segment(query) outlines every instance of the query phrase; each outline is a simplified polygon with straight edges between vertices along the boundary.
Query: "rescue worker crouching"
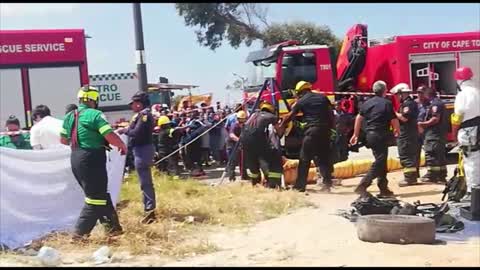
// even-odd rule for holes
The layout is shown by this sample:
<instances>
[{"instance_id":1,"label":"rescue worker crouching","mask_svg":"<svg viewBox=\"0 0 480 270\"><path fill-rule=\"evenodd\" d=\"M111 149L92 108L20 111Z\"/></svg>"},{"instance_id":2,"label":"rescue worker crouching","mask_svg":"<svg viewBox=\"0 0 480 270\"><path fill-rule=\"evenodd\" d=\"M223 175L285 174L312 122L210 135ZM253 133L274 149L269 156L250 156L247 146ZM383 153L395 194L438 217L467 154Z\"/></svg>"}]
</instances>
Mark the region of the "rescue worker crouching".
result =
<instances>
[{"instance_id":1,"label":"rescue worker crouching","mask_svg":"<svg viewBox=\"0 0 480 270\"><path fill-rule=\"evenodd\" d=\"M4 135L0 136L0 147L3 147L15 149L21 149L28 150L32 149L30 142L30 134L26 133L20 133L22 134L8 135ZM16 132L20 131L20 122L16 116L12 115L6 120L6 126L5 124L7 132Z\"/></svg>"},{"instance_id":2,"label":"rescue worker crouching","mask_svg":"<svg viewBox=\"0 0 480 270\"><path fill-rule=\"evenodd\" d=\"M442 100L436 96L436 91L428 87L425 91L425 96L430 103L426 112L426 117L424 121L418 122L418 126L424 129L424 148L426 160L426 165L428 170L426 175L421 178L421 182L445 183L447 175L446 160L446 142L447 128L444 123L445 113L445 106Z\"/></svg>"},{"instance_id":3,"label":"rescue worker crouching","mask_svg":"<svg viewBox=\"0 0 480 270\"><path fill-rule=\"evenodd\" d=\"M135 169L137 170L138 175L143 198L144 210L145 214L142 220L143 223L151 223L156 219L154 211L156 207L156 199L151 170L155 153L155 150L153 142L153 136L154 120L149 107L150 105L150 101L147 93L139 91L133 96L129 105L135 113L132 118L128 128L122 128L116 131L121 134L125 133L129 138L129 145L132 149Z\"/></svg>"},{"instance_id":4,"label":"rescue worker crouching","mask_svg":"<svg viewBox=\"0 0 480 270\"><path fill-rule=\"evenodd\" d=\"M275 129L279 130L278 119L274 113L275 109L273 105L267 102L262 102L259 107L260 110L253 113L246 122L240 138L242 144L245 157L245 165L248 177L252 180L252 185L259 184L261 180L260 169L267 181L267 186L271 188L276 188L281 186L281 179L283 171L282 163L282 159L271 143L269 139L267 130L270 125L274 125Z\"/></svg>"},{"instance_id":5,"label":"rescue worker crouching","mask_svg":"<svg viewBox=\"0 0 480 270\"><path fill-rule=\"evenodd\" d=\"M67 145L71 145L72 150L71 155L71 163L72 171L74 175L85 194L85 204L75 225L74 239L90 234L99 219L110 234L122 233L122 229L115 209L112 202L110 195L107 190L108 178L106 166L106 147L111 144L119 148L121 154L124 156L128 149L118 135L114 133L112 128L106 120L105 116L101 111L97 110L99 97L99 93L97 89L89 86L84 86L79 90L78 95L80 105L77 109L68 113L65 117L60 134L60 143Z\"/></svg>"},{"instance_id":6,"label":"rescue worker crouching","mask_svg":"<svg viewBox=\"0 0 480 270\"><path fill-rule=\"evenodd\" d=\"M412 91L406 83L400 83L390 91L392 94L396 95L401 104L399 110L396 114L400 124L400 133L397 139L397 146L401 164L403 168L404 175L404 179L398 183L401 188L402 187L412 185L417 182L417 168L419 160L417 160L418 138L418 130L417 126L418 108L416 103L410 95Z\"/></svg>"},{"instance_id":7,"label":"rescue worker crouching","mask_svg":"<svg viewBox=\"0 0 480 270\"><path fill-rule=\"evenodd\" d=\"M372 150L375 160L372 164L368 172L361 180L360 184L355 188L355 192L361 196L366 195L367 189L375 178L377 178L377 185L380 190L378 197L389 197L394 196L393 192L388 188L387 169L388 147L387 141L390 123L393 127L395 137L398 137L399 131L399 123L394 111L393 106L391 101L385 98L386 94L386 83L382 81L376 81L373 85L373 91L375 95L360 106L360 111L356 118L354 128L354 133L350 140L351 145L357 145L362 122L365 118L366 124L365 130L366 132L366 146Z\"/></svg>"},{"instance_id":8,"label":"rescue worker crouching","mask_svg":"<svg viewBox=\"0 0 480 270\"><path fill-rule=\"evenodd\" d=\"M313 93L311 84L305 81L301 81L296 84L295 90L296 94L299 98L281 124L281 130L284 130L288 124L299 112L303 112L304 130L304 135L301 148L298 169L298 176L295 184L293 188L301 192L305 192L307 183L307 179L311 161L315 160L323 179L323 184L322 191L329 192L332 186L332 181L333 163L331 159L331 130L335 128L334 120L333 107L329 99L324 95L320 93Z\"/></svg>"},{"instance_id":9,"label":"rescue worker crouching","mask_svg":"<svg viewBox=\"0 0 480 270\"><path fill-rule=\"evenodd\" d=\"M455 99L455 110L451 117L452 128L454 137L458 142L463 155L463 164L467 188L467 194L465 199L468 200L471 195L472 187L480 186L480 89L474 83L472 79L474 75L470 67L461 67L456 70L454 76L460 89Z\"/></svg>"},{"instance_id":10,"label":"rescue worker crouching","mask_svg":"<svg viewBox=\"0 0 480 270\"><path fill-rule=\"evenodd\" d=\"M157 126L159 126L160 130L158 134L158 159L160 160L165 157L171 154L178 146L179 136L185 128L173 128L170 119L166 116L160 116L157 122ZM161 172L165 172L169 175L173 175L175 180L180 178L180 169L178 163L178 153L175 154L160 162L157 167Z\"/></svg>"}]
</instances>

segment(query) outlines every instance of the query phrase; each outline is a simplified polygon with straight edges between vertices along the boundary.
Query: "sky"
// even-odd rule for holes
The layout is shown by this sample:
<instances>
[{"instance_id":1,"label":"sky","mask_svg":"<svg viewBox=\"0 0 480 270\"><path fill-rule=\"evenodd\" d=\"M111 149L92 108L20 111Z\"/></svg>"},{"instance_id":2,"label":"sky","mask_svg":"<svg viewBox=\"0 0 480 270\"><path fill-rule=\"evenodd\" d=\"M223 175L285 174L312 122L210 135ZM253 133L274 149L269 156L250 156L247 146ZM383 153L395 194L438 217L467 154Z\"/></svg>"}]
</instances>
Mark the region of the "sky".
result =
<instances>
[{"instance_id":1,"label":"sky","mask_svg":"<svg viewBox=\"0 0 480 270\"><path fill-rule=\"evenodd\" d=\"M178 15L173 3L142 3L142 13L148 81L152 83L157 82L160 76L167 77L171 83L200 85L199 89L191 92L195 94L213 93L213 100L224 102L229 99L231 103L240 99L240 92L234 91L229 94L224 87L236 79L232 73L248 76L249 68L245 60L249 52L261 48L260 43L256 42L250 47L242 46L235 50L226 43L214 52L205 47L201 47L196 40L195 29L185 26L183 18ZM278 4L268 4L268 22L291 22L297 20L303 20L329 26L335 35L341 39L353 24L364 23L368 25L369 38L379 38L398 35L480 31L480 4L476 3L464 4L460 3L452 4L429 3L425 4L391 4L367 3L349 4L298 3ZM0 29L60 29L82 28L92 38L87 40L88 66L90 75L98 74L136 72L135 55L135 46L132 4L66 3L46 4L0 4Z\"/></svg>"}]
</instances>

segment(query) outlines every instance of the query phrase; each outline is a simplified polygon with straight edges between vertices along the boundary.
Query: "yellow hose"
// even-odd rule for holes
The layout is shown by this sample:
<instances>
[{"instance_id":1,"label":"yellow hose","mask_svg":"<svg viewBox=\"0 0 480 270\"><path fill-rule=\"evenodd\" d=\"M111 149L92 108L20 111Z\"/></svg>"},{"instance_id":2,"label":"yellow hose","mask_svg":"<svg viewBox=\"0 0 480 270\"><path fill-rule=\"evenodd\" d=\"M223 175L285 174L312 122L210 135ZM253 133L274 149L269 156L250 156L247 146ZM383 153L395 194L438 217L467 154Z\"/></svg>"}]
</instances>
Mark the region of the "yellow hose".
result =
<instances>
[{"instance_id":1,"label":"yellow hose","mask_svg":"<svg viewBox=\"0 0 480 270\"><path fill-rule=\"evenodd\" d=\"M334 165L333 177L338 179L351 178L364 173L368 172L373 161L374 160L368 159L361 160L349 160L338 163ZM285 183L288 184L294 183L297 177L298 160L291 160L287 159L284 163L283 167L284 173ZM395 158L388 158L387 163L387 170L388 172L400 169L402 168L399 159ZM317 172L314 164L312 161L309 171L308 178L308 182L314 182L317 177ZM421 157L420 166L424 166L425 162L425 157L423 154Z\"/></svg>"}]
</instances>

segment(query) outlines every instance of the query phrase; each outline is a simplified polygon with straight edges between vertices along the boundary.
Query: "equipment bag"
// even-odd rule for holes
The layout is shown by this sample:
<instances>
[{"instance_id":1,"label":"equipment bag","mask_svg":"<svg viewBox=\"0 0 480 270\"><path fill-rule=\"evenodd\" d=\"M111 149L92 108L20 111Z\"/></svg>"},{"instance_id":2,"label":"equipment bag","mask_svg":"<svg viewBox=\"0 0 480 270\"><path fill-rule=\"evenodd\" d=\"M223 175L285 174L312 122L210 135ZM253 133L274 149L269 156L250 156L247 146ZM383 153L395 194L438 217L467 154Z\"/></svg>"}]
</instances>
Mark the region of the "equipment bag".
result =
<instances>
[{"instance_id":1,"label":"equipment bag","mask_svg":"<svg viewBox=\"0 0 480 270\"><path fill-rule=\"evenodd\" d=\"M390 214L393 208L400 205L398 200L381 200L375 197L372 194L368 193L364 196L361 196L354 201L351 205L361 215L384 214Z\"/></svg>"},{"instance_id":2,"label":"equipment bag","mask_svg":"<svg viewBox=\"0 0 480 270\"><path fill-rule=\"evenodd\" d=\"M448 201L460 202L460 201L465 195L467 191L467 187L464 173L463 162L463 151L459 151L459 157L458 164L454 172L454 176L447 182L443 191L442 202L448 194Z\"/></svg>"}]
</instances>

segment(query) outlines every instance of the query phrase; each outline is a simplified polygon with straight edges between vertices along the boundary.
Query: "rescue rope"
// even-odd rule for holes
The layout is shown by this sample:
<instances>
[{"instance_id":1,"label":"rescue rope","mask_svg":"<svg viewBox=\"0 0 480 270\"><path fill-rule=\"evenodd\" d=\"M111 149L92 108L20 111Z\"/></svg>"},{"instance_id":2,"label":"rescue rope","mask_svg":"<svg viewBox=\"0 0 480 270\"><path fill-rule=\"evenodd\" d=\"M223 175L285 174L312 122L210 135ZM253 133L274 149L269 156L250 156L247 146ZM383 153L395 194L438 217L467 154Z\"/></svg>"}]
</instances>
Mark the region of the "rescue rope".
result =
<instances>
[{"instance_id":1,"label":"rescue rope","mask_svg":"<svg viewBox=\"0 0 480 270\"><path fill-rule=\"evenodd\" d=\"M14 135L27 134L31 132L28 130L21 130L19 131L12 131L0 132L0 135L5 135L9 136Z\"/></svg>"},{"instance_id":2,"label":"rescue rope","mask_svg":"<svg viewBox=\"0 0 480 270\"><path fill-rule=\"evenodd\" d=\"M196 137L189 142L184 145L183 145L168 155L164 157L158 161L153 164L156 165L161 162L165 160L173 155L177 153L181 150L185 148L189 145L197 140L214 128L220 124L224 121L230 116L236 113L234 112L221 119L218 123L209 128L201 134Z\"/></svg>"}]
</instances>

